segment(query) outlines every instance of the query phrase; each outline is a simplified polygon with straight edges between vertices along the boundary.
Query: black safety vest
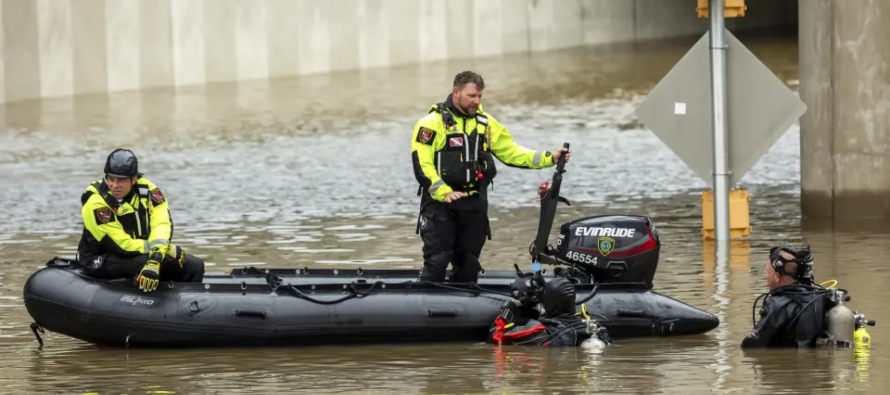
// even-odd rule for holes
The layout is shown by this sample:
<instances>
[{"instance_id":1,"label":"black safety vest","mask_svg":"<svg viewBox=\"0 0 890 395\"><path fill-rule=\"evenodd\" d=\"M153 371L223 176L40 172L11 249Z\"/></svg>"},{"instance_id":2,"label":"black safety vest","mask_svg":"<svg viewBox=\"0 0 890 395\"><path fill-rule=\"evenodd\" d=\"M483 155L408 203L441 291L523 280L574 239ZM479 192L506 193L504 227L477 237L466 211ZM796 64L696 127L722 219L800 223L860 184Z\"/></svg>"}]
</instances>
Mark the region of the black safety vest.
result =
<instances>
[{"instance_id":1,"label":"black safety vest","mask_svg":"<svg viewBox=\"0 0 890 395\"><path fill-rule=\"evenodd\" d=\"M488 133L488 117L483 114L476 114L475 118L476 126L472 129L467 129L468 121L473 118L464 118L463 131L454 127L457 123L452 113L448 109L443 101L430 109L429 113L436 112L441 115L445 128L445 145L435 153L434 164L441 179L454 190L467 192L484 190L483 186L490 182L495 177L497 170L490 151L490 133Z\"/></svg>"}]
</instances>

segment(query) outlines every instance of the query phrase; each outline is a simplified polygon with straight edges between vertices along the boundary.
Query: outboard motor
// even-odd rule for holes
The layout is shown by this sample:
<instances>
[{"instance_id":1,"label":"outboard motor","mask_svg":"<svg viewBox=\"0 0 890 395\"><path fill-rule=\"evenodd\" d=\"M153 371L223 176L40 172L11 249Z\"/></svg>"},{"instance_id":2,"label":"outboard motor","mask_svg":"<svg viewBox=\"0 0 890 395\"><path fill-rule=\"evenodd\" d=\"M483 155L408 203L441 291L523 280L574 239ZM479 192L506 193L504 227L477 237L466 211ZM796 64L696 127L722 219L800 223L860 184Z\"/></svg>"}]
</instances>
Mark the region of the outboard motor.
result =
<instances>
[{"instance_id":1,"label":"outboard motor","mask_svg":"<svg viewBox=\"0 0 890 395\"><path fill-rule=\"evenodd\" d=\"M629 282L645 283L649 290L653 288L653 280L657 267L660 249L660 240L657 232L649 217L634 215L598 215L568 222L561 225L556 251L559 258L586 268L593 273L595 282L602 283Z\"/></svg>"}]
</instances>

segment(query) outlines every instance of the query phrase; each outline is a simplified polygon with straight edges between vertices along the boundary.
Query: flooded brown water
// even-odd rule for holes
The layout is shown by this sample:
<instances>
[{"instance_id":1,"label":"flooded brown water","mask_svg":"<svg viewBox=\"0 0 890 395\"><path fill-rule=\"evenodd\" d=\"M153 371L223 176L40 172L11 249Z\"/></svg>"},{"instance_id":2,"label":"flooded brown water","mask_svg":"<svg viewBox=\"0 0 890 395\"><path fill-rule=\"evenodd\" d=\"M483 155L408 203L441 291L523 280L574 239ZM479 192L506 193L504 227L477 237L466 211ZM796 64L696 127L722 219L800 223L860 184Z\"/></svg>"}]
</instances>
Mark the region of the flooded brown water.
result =
<instances>
[{"instance_id":1,"label":"flooded brown water","mask_svg":"<svg viewBox=\"0 0 890 395\"><path fill-rule=\"evenodd\" d=\"M754 229L751 240L733 243L729 263L715 263L712 243L701 241L699 192L705 185L650 132L634 122L633 107L694 42L685 41L445 63L229 85L174 92L161 90L4 106L0 140L0 312L0 393L284 393L635 393L878 393L889 384L878 373L890 365L883 351L888 292L884 257L890 255L890 235L871 229L852 232L801 231L799 207L799 131L793 126L741 182L752 196L751 212ZM210 272L252 265L263 267L420 267L420 242L414 231L417 197L410 166L408 130L433 102L444 98L455 71L466 68L480 70L487 78L485 105L525 146L553 148L570 141L573 153L563 189L573 206L560 206L557 222L600 213L631 213L652 215L664 240L656 290L720 316L721 326L702 336L622 341L603 351L496 348L485 344L201 350L104 349L48 332L41 350L27 326L31 320L20 301L25 279L53 256L73 256L79 234L79 195L88 183L100 176L105 154L120 145L135 149L147 177L164 188L171 202L179 245L207 260ZM769 246L804 238L814 246L817 280L835 279L853 294L852 306L878 321L870 354L828 350L743 352L737 345L750 330L753 300L766 289L764 265ZM535 189L551 172L503 168L492 192L493 237L482 256L485 268L508 269L514 262L524 265L536 225ZM783 80L795 88L797 76L796 39L745 39L745 43Z\"/></svg>"}]
</instances>

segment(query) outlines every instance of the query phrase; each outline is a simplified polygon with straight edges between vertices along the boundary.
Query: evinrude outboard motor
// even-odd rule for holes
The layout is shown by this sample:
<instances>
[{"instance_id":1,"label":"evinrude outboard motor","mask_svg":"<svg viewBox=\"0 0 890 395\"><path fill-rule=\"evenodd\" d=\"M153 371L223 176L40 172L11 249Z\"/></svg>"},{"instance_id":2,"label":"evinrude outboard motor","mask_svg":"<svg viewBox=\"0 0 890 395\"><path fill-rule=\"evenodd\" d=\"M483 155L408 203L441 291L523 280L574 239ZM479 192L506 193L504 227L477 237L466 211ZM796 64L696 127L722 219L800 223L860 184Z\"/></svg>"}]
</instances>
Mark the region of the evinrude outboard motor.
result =
<instances>
[{"instance_id":1,"label":"evinrude outboard motor","mask_svg":"<svg viewBox=\"0 0 890 395\"><path fill-rule=\"evenodd\" d=\"M660 249L660 240L657 232L649 217L633 215L599 215L576 220L565 223L561 226L556 250L558 257L568 262L593 269L595 282L602 283L629 282L643 282L649 289L653 288L653 280L657 267Z\"/></svg>"}]
</instances>

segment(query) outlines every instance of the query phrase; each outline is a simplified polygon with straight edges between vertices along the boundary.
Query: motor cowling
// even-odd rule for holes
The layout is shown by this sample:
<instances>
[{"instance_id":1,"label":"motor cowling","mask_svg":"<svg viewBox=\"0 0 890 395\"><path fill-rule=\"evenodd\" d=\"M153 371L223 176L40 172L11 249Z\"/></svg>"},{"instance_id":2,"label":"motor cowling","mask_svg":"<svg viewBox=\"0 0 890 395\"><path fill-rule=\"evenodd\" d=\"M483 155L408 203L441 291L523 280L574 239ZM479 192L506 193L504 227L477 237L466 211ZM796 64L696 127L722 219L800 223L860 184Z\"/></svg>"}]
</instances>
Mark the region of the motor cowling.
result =
<instances>
[{"instance_id":1,"label":"motor cowling","mask_svg":"<svg viewBox=\"0 0 890 395\"><path fill-rule=\"evenodd\" d=\"M556 250L560 259L586 267L593 273L595 281L601 283L630 282L643 282L649 289L653 288L653 280L657 267L661 243L657 231L649 217L634 215L597 215L568 222L561 225Z\"/></svg>"}]
</instances>

